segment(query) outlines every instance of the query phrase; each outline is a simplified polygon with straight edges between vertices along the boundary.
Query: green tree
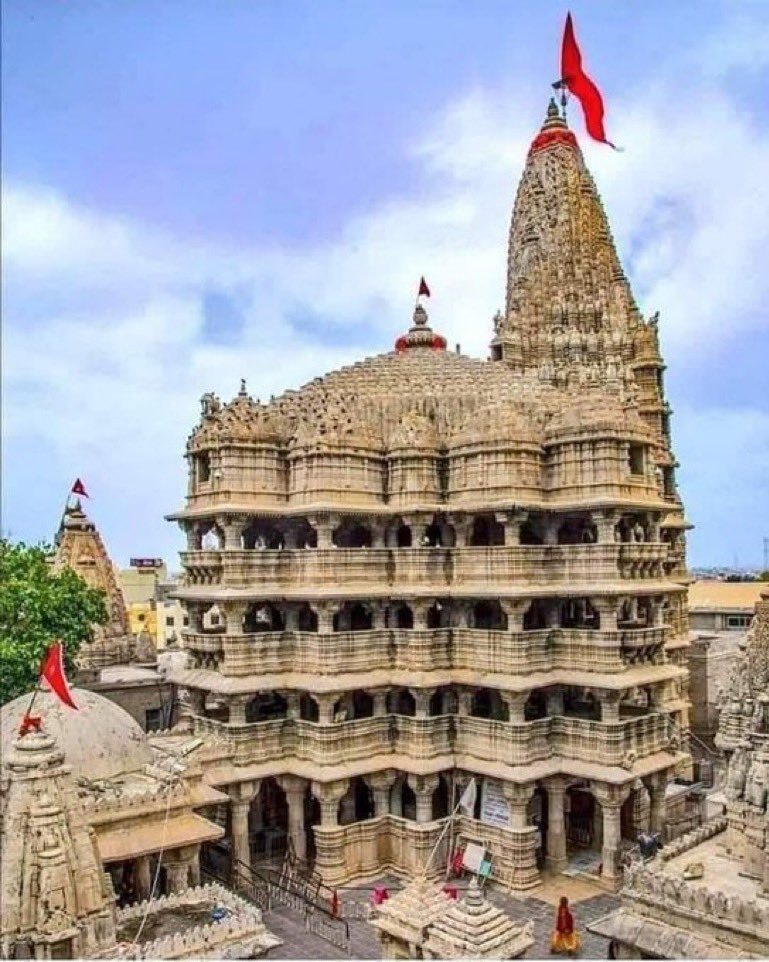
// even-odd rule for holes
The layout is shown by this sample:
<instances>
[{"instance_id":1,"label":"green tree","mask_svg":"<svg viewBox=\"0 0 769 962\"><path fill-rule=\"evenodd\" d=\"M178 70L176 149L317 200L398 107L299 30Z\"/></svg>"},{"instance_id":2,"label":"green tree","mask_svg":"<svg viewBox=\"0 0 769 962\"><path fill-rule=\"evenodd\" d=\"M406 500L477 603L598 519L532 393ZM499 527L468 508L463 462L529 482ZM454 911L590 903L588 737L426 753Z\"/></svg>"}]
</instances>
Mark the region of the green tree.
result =
<instances>
[{"instance_id":1,"label":"green tree","mask_svg":"<svg viewBox=\"0 0 769 962\"><path fill-rule=\"evenodd\" d=\"M66 667L73 678L74 659L81 645L93 638L93 625L107 623L108 615L104 592L88 586L82 578L69 568L54 572L49 564L54 550L48 545L29 546L0 538L0 704L35 688L43 654L52 640L61 639L65 647Z\"/></svg>"}]
</instances>

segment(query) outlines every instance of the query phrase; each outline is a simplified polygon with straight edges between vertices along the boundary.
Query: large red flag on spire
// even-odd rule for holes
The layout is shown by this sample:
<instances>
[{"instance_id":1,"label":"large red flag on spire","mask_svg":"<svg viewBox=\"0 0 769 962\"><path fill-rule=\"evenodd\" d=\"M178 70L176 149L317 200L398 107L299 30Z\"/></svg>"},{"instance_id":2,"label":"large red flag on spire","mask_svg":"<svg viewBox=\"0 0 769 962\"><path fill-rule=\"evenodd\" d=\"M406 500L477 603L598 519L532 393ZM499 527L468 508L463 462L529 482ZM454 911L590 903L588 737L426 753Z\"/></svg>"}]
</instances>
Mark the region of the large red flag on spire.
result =
<instances>
[{"instance_id":1,"label":"large red flag on spire","mask_svg":"<svg viewBox=\"0 0 769 962\"><path fill-rule=\"evenodd\" d=\"M600 91L583 70L581 53L576 41L571 14L568 12L564 30L561 59L561 83L579 100L583 110L587 132L594 139L617 149L606 137L603 123L604 107Z\"/></svg>"},{"instance_id":2,"label":"large red flag on spire","mask_svg":"<svg viewBox=\"0 0 769 962\"><path fill-rule=\"evenodd\" d=\"M63 647L61 641L56 641L49 646L43 659L40 673L40 677L45 679L54 693L67 705L74 709L78 709L72 698L64 670L63 657Z\"/></svg>"},{"instance_id":3,"label":"large red flag on spire","mask_svg":"<svg viewBox=\"0 0 769 962\"><path fill-rule=\"evenodd\" d=\"M71 489L71 494L80 495L78 496L90 497L85 489L83 482L77 477Z\"/></svg>"}]
</instances>

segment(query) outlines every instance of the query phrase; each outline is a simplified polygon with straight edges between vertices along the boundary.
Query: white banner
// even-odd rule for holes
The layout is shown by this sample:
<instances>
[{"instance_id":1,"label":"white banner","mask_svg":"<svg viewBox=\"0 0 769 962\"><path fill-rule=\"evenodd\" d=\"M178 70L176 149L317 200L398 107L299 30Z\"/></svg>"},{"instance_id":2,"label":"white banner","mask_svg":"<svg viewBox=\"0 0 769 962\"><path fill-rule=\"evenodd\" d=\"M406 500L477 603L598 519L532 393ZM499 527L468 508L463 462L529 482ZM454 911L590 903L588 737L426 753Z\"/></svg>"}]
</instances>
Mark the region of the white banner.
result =
<instances>
[{"instance_id":1,"label":"white banner","mask_svg":"<svg viewBox=\"0 0 769 962\"><path fill-rule=\"evenodd\" d=\"M504 796L501 784L493 779L483 778L481 793L481 808L480 819L483 823L500 827L509 827L510 821L508 803Z\"/></svg>"}]
</instances>

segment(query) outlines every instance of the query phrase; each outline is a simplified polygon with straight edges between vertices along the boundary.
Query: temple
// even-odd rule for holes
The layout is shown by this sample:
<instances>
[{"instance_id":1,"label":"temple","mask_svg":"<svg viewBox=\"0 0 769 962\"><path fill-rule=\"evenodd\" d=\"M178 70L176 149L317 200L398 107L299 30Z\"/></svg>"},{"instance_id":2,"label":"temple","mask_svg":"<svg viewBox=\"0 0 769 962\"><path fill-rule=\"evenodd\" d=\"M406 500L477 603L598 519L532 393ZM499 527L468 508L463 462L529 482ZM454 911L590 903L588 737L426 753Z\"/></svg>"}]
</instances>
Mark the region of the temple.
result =
<instances>
[{"instance_id":1,"label":"temple","mask_svg":"<svg viewBox=\"0 0 769 962\"><path fill-rule=\"evenodd\" d=\"M200 419L187 441L189 480L185 507L172 515L188 538L179 597L188 612L187 664L173 673L181 698L178 732L205 740L198 757L204 782L230 797L224 849L233 866L266 864L288 852L293 864L334 886L383 874L440 874L455 851L472 843L485 851L490 880L518 892L538 886L544 872L561 872L575 852L593 853L593 873L609 889L618 883L623 846L643 830L662 832L671 782L689 773L685 521L676 482L656 318L641 316L616 253L604 210L575 138L553 102L527 156L510 227L506 306L494 319L489 360L449 352L420 303L393 348L260 404L242 387L229 404L204 394ZM479 788L474 810L445 823L470 778Z\"/></svg>"}]
</instances>

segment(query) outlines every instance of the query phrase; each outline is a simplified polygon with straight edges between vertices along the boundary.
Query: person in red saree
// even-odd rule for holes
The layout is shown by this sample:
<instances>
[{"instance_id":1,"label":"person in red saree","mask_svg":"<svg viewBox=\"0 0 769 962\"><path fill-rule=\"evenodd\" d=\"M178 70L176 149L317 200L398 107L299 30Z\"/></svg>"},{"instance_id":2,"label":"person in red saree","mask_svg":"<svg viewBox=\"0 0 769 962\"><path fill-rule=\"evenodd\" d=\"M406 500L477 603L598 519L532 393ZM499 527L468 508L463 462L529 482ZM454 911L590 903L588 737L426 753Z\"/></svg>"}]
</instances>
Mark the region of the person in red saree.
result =
<instances>
[{"instance_id":1,"label":"person in red saree","mask_svg":"<svg viewBox=\"0 0 769 962\"><path fill-rule=\"evenodd\" d=\"M563 896L560 900L556 920L556 927L551 937L550 953L565 953L571 956L575 954L580 948L579 936L575 929L573 915L569 907L567 897Z\"/></svg>"}]
</instances>

